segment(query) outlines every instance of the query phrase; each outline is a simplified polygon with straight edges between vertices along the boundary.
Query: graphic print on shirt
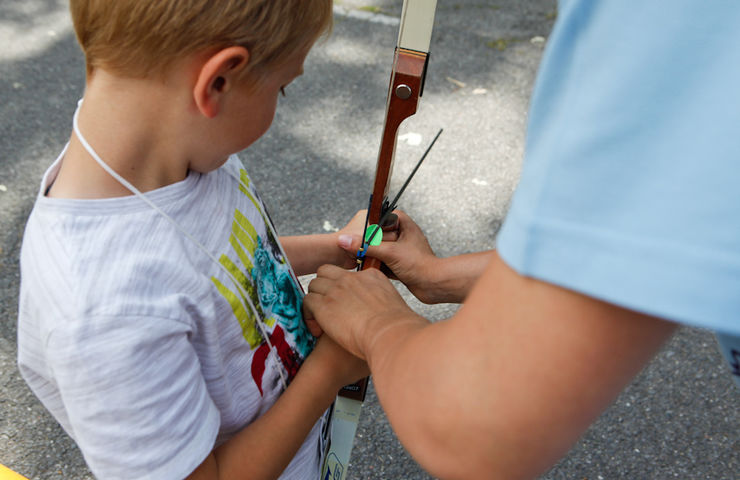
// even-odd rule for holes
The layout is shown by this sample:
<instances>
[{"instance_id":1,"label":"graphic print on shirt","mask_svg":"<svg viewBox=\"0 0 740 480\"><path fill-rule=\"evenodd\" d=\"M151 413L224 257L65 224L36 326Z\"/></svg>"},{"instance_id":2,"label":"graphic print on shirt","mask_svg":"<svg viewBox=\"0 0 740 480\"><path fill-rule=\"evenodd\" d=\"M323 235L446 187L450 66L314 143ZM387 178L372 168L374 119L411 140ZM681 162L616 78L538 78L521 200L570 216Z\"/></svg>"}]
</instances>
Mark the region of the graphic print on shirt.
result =
<instances>
[{"instance_id":1,"label":"graphic print on shirt","mask_svg":"<svg viewBox=\"0 0 740 480\"><path fill-rule=\"evenodd\" d=\"M236 278L249 298L244 298L237 285L226 286L213 276L212 280L221 294L230 304L233 312L241 327L242 333L249 346L255 350L252 360L252 376L261 394L266 362L270 349L259 328L257 316L261 319L266 327L270 342L275 348L290 382L303 361L313 348L314 342L313 336L309 333L301 316L302 292L272 232L268 218L256 192L244 187L251 184L245 170L241 170L241 180L244 185L239 185L240 190L252 203L265 223L265 235L259 235L255 227L239 209L235 209L229 241L236 259L224 253L219 260Z\"/></svg>"}]
</instances>

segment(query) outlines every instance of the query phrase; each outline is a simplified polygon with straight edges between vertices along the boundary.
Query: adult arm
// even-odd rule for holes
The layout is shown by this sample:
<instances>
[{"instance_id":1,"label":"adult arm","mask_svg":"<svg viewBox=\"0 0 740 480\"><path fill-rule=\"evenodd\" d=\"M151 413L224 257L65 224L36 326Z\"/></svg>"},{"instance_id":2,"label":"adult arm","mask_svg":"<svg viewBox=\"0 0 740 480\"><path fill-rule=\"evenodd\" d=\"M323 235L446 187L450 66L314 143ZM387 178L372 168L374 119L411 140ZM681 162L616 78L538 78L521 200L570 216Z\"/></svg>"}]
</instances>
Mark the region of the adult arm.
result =
<instances>
[{"instance_id":1,"label":"adult arm","mask_svg":"<svg viewBox=\"0 0 740 480\"><path fill-rule=\"evenodd\" d=\"M462 303L494 254L493 250L465 254L444 258L440 258L436 256L420 228L410 217L400 210L395 210L398 219L397 228L397 238L390 242L384 242L380 245L369 247L367 255L381 260L392 273L392 278L400 280L421 301L428 304L441 303ZM339 245L349 253L355 253L361 246L361 235L344 234L338 237Z\"/></svg>"},{"instance_id":2,"label":"adult arm","mask_svg":"<svg viewBox=\"0 0 740 480\"><path fill-rule=\"evenodd\" d=\"M650 358L675 328L671 323L610 304L540 281L518 275L495 254L457 314L447 321L431 324L408 308L387 279L374 271L353 273L322 266L305 299L306 309L336 341L369 362L377 395L400 441L423 467L440 478L530 478L541 473L557 461Z\"/></svg>"}]
</instances>

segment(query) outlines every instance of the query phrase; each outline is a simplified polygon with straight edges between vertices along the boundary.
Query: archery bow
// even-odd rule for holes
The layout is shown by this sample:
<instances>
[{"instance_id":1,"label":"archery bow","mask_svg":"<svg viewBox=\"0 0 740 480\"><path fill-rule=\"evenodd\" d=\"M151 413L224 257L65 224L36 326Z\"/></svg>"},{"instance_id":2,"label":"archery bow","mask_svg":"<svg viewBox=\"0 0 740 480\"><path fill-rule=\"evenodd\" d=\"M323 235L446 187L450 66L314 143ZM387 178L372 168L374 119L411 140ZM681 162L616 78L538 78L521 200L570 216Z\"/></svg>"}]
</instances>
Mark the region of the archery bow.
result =
<instances>
[{"instance_id":1,"label":"archery bow","mask_svg":"<svg viewBox=\"0 0 740 480\"><path fill-rule=\"evenodd\" d=\"M387 96L385 120L376 169L374 184L367 215L365 240L367 237L367 227L374 228L372 235L380 229L381 219L396 206L389 203L387 198L394 158L399 126L407 118L415 114L422 94L429 56L428 54L437 0L404 0L398 38ZM353 441L367 387L367 378L357 383L344 387L339 393L334 405L331 442L322 471L322 480L345 480ZM365 244L361 252L360 269L381 268L381 262L371 257L364 257Z\"/></svg>"}]
</instances>

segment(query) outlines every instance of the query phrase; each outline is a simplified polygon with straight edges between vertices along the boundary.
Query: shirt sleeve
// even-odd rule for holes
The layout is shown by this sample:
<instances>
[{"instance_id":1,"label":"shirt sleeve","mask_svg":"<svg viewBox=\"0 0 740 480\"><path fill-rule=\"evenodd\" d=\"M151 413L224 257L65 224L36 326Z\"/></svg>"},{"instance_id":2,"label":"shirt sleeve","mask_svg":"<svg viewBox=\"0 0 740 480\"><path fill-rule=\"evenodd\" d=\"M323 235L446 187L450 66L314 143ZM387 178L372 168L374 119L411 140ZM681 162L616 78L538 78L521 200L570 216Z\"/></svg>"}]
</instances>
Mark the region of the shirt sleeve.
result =
<instances>
[{"instance_id":1,"label":"shirt sleeve","mask_svg":"<svg viewBox=\"0 0 740 480\"><path fill-rule=\"evenodd\" d=\"M740 179L740 144L737 140L740 109L727 106L740 104L740 62L736 62L740 39L736 32L740 16L740 3L729 2L727 8L709 9L696 2L681 0L668 11L662 2L640 2L639 13L630 1L563 1L539 71L528 118L527 137L520 182L496 244L503 259L518 272L632 310L697 327L740 335L740 232L738 190Z\"/></svg>"},{"instance_id":2,"label":"shirt sleeve","mask_svg":"<svg viewBox=\"0 0 740 480\"><path fill-rule=\"evenodd\" d=\"M219 412L208 394L197 354L189 340L190 326L175 320L158 318L98 317L56 328L47 342L47 353L69 420L69 433L78 444L92 472L100 479L182 479L192 472L212 450L220 424Z\"/></svg>"}]
</instances>

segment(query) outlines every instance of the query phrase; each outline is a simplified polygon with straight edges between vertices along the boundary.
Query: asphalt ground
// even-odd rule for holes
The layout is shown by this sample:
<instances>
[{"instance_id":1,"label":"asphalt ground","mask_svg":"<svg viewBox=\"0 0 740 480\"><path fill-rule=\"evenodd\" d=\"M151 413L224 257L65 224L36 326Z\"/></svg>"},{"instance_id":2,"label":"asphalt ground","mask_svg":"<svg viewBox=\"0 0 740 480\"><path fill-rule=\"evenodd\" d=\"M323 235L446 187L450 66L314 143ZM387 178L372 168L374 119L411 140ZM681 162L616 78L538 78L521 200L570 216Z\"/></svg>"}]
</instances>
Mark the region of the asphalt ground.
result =
<instances>
[{"instance_id":1,"label":"asphalt ground","mask_svg":"<svg viewBox=\"0 0 740 480\"><path fill-rule=\"evenodd\" d=\"M439 127L445 130L401 201L401 205L425 230L435 251L442 256L491 248L517 182L522 155L527 108L536 69L557 12L554 0L439 0L429 70L419 113L403 123L391 191L395 192ZM32 479L92 479L77 448L26 387L15 366L19 251L25 220L31 208L42 173L62 148L70 133L72 112L83 90L84 65L68 19L65 0L1 0L0 13L0 462ZM270 132L241 155L282 234L316 233L336 229L367 204L381 134L387 84L398 27L401 0L338 0L332 37L317 46L306 61L305 75L288 87ZM710 332L683 327L556 467L543 475L542 479L737 479L740 463L738 395ZM431 479L399 445L371 389L364 407L350 467L350 479ZM455 305L423 306L405 294L414 308L436 321L454 313Z\"/></svg>"}]
</instances>

